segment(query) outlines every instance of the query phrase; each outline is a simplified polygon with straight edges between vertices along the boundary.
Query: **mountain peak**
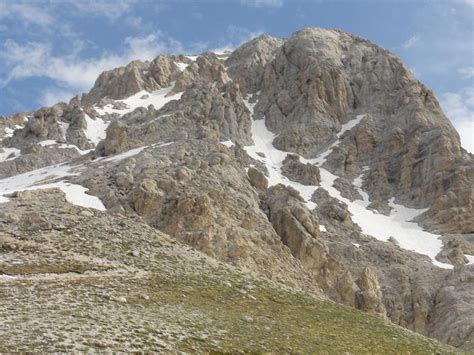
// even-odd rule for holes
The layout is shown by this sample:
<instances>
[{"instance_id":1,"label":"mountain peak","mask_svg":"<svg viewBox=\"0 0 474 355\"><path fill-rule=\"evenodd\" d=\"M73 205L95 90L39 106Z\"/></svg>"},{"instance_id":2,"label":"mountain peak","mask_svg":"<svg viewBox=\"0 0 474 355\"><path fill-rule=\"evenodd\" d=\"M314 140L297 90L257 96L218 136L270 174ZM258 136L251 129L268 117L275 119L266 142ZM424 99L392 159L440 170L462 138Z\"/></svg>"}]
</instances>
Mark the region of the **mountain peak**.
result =
<instances>
[{"instance_id":1,"label":"mountain peak","mask_svg":"<svg viewBox=\"0 0 474 355\"><path fill-rule=\"evenodd\" d=\"M0 199L12 212L6 223L13 230L15 222L29 217L16 215L15 206L22 206L23 199L30 199L39 231L51 227L40 218L42 193L23 194L38 189L53 194L63 209L86 208L101 221L97 226L84 228L84 234L94 233L94 228L113 228L139 221L142 241L150 229L197 250L218 261L301 290L318 297L323 294L331 299L472 351L473 286L462 281L471 276L474 253L473 195L474 161L460 146L459 137L441 109L432 92L416 79L396 56L368 41L341 31L309 27L294 33L288 40L261 34L230 53L205 53L198 56L161 55L149 62L134 61L126 66L102 72L88 94L67 104L56 105L25 115L8 116L1 123L5 129L0 152ZM240 318L252 325L253 317L246 314ZM99 225L110 220L118 226ZM123 242L119 235L114 243ZM461 290L454 295L449 289Z\"/></svg>"}]
</instances>

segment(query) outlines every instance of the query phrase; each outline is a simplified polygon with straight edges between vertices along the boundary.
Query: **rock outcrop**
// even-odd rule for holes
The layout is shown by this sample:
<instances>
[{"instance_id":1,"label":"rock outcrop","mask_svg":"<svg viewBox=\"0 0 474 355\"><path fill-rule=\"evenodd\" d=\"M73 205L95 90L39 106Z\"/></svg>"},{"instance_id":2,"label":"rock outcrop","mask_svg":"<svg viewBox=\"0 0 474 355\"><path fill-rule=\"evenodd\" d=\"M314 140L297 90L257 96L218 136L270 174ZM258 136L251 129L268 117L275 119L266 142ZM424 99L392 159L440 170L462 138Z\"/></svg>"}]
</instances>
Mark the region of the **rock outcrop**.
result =
<instances>
[{"instance_id":1,"label":"rock outcrop","mask_svg":"<svg viewBox=\"0 0 474 355\"><path fill-rule=\"evenodd\" d=\"M303 164L300 159L297 155L288 154L283 161L281 170L283 174L291 180L298 182L304 185L319 185L320 179L320 175L319 168L309 163Z\"/></svg>"},{"instance_id":2,"label":"rock outcrop","mask_svg":"<svg viewBox=\"0 0 474 355\"><path fill-rule=\"evenodd\" d=\"M365 311L402 326L470 351L474 350L472 311L474 304L472 287L474 248L474 163L471 155L461 147L457 133L442 112L433 94L408 71L396 56L366 40L337 30L307 28L284 40L263 35L224 55L207 52L197 57L161 55L151 62L137 62L102 73L89 93L52 107L2 118L0 128L6 130L0 141L0 199L23 198L14 191L41 189L37 196L55 196L60 188L73 203L84 204L93 199L109 220L137 220L142 229L158 231L211 257L218 264L229 263L243 270ZM423 255L413 251L426 241L406 240L387 233L381 237L359 217L362 210L365 216L384 216L402 230L417 230L417 223L431 233L442 233ZM10 214L0 215L0 222L14 223L30 234L56 227L42 216L37 203L20 218ZM126 257L148 262L143 250L126 250ZM113 241L121 246L121 233ZM84 228L83 233L95 233Z\"/></svg>"}]
</instances>

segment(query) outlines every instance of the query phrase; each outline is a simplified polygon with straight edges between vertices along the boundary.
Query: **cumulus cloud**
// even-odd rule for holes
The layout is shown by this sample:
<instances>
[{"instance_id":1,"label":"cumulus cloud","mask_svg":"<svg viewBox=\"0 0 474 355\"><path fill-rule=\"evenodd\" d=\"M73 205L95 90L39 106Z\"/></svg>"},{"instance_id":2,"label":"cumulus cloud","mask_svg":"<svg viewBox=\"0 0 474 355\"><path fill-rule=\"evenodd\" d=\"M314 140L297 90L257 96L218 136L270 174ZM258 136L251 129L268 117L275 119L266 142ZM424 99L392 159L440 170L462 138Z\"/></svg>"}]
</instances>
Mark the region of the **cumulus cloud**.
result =
<instances>
[{"instance_id":1,"label":"cumulus cloud","mask_svg":"<svg viewBox=\"0 0 474 355\"><path fill-rule=\"evenodd\" d=\"M458 92L449 92L441 95L440 103L446 115L451 121L460 135L461 143L464 148L474 154L474 86L472 87L468 87L463 89Z\"/></svg>"},{"instance_id":2,"label":"cumulus cloud","mask_svg":"<svg viewBox=\"0 0 474 355\"><path fill-rule=\"evenodd\" d=\"M283 6L283 0L241 0L241 4L247 6L258 8L266 7L270 7L277 8Z\"/></svg>"},{"instance_id":3,"label":"cumulus cloud","mask_svg":"<svg viewBox=\"0 0 474 355\"><path fill-rule=\"evenodd\" d=\"M413 47L420 41L420 37L417 35L415 35L411 37L406 41L402 44L402 46L405 50L409 49Z\"/></svg>"},{"instance_id":4,"label":"cumulus cloud","mask_svg":"<svg viewBox=\"0 0 474 355\"><path fill-rule=\"evenodd\" d=\"M59 102L69 102L71 98L75 97L75 93L65 88L52 86L47 88L42 92L39 102L42 106L51 106Z\"/></svg>"},{"instance_id":5,"label":"cumulus cloud","mask_svg":"<svg viewBox=\"0 0 474 355\"><path fill-rule=\"evenodd\" d=\"M51 43L31 42L22 45L12 40L7 40L1 49L0 58L7 69L6 77L0 79L0 86L3 87L14 80L36 77L44 77L59 83L71 92L79 92L87 90L92 86L95 80L100 73L118 66L124 65L135 59L150 60L162 53L175 53L183 50L181 43L160 33L156 32L143 37L127 37L124 41L123 53L103 53L100 57L92 58L82 58L80 50L76 50L68 55L54 56Z\"/></svg>"}]
</instances>

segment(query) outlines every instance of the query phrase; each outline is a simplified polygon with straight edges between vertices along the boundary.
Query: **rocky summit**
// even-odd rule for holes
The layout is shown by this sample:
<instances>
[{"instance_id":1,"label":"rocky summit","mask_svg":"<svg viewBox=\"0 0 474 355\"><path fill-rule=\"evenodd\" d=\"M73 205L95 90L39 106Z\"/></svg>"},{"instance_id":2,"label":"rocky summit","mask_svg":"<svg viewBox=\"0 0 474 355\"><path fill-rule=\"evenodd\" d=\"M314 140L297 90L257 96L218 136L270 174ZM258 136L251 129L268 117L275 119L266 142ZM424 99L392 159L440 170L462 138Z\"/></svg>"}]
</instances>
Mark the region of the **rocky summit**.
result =
<instances>
[{"instance_id":1,"label":"rocky summit","mask_svg":"<svg viewBox=\"0 0 474 355\"><path fill-rule=\"evenodd\" d=\"M261 35L232 52L169 56L161 55L150 62L137 61L100 74L90 92L53 106L0 118L0 311L3 327L0 337L0 352L46 351L50 352L105 351L331 353L425 353L474 352L474 158L461 147L459 137L430 90L417 80L395 55L367 40L336 30L306 28L285 39Z\"/></svg>"}]
</instances>

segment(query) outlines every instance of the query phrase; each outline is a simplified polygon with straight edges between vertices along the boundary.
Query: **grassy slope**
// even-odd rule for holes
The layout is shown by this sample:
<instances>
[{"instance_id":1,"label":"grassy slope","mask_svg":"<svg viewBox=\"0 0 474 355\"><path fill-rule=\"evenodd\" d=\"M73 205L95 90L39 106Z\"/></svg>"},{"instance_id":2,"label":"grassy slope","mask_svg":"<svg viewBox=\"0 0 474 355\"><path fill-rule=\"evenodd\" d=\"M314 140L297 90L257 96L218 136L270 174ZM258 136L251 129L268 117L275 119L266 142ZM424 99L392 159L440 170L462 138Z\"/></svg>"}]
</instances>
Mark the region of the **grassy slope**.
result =
<instances>
[{"instance_id":1,"label":"grassy slope","mask_svg":"<svg viewBox=\"0 0 474 355\"><path fill-rule=\"evenodd\" d=\"M81 214L77 207L41 205L42 214L53 226L47 230L22 231L18 223L0 222L0 262L0 273L17 276L12 279L0 276L0 352L33 351L113 351L212 352L332 353L423 354L456 352L452 348L356 310L307 295L241 272L172 241L136 220L95 212L93 217ZM21 214L23 208L30 210L32 205L12 202L2 207ZM252 323L241 319L244 315L253 317ZM134 257L131 250L138 251Z\"/></svg>"}]
</instances>

